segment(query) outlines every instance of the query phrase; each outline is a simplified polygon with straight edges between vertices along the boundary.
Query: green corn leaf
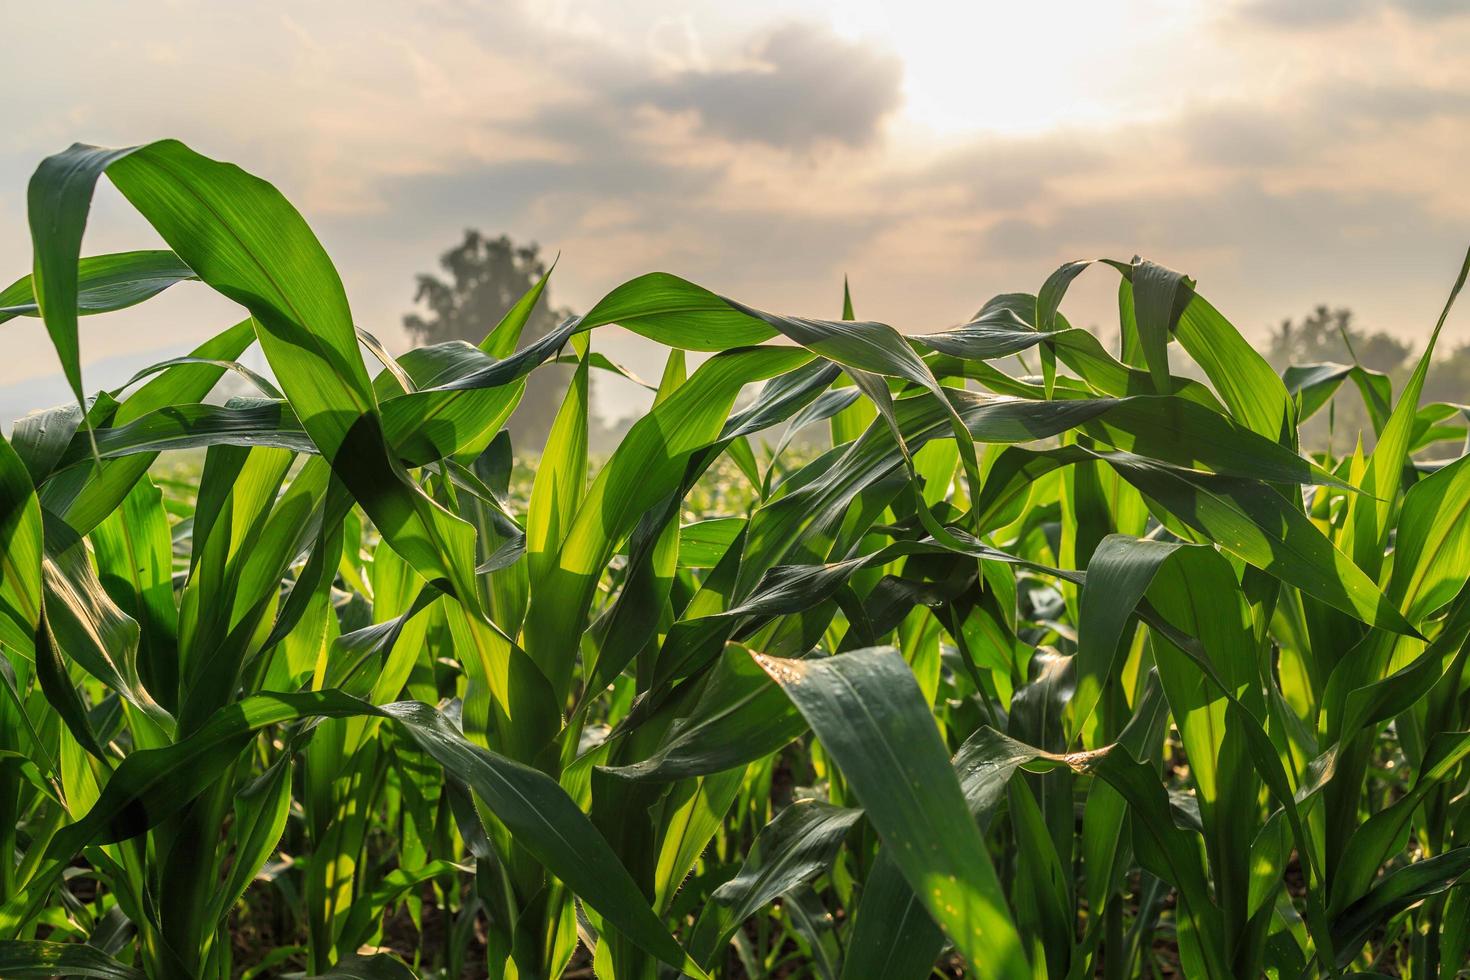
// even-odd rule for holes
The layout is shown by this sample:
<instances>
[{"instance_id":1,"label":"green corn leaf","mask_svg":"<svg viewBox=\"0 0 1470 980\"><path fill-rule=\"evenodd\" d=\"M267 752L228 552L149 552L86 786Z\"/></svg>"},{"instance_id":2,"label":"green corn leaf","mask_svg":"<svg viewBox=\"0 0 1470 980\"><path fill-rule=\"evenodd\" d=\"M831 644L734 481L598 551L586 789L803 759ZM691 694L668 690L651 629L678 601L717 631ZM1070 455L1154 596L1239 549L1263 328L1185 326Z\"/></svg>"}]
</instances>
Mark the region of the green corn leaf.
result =
<instances>
[{"instance_id":1,"label":"green corn leaf","mask_svg":"<svg viewBox=\"0 0 1470 980\"><path fill-rule=\"evenodd\" d=\"M128 308L150 299L178 282L196 279L194 273L169 250L143 250L84 257L77 263L76 307L78 315L90 315ZM21 315L40 316L40 309L34 295L32 277L26 275L0 292L0 323Z\"/></svg>"},{"instance_id":2,"label":"green corn leaf","mask_svg":"<svg viewBox=\"0 0 1470 980\"><path fill-rule=\"evenodd\" d=\"M280 843L289 814L291 802L291 757L285 754L235 796L232 831L235 846L229 875L212 902L212 918L224 925L231 910Z\"/></svg>"},{"instance_id":3,"label":"green corn leaf","mask_svg":"<svg viewBox=\"0 0 1470 980\"><path fill-rule=\"evenodd\" d=\"M1386 875L1362 898L1345 909L1333 920L1334 944L1339 951L1337 965L1344 968L1354 959L1371 931L1401 911L1432 896L1440 894L1462 883L1470 870L1470 848L1459 847L1442 854L1409 864Z\"/></svg>"},{"instance_id":4,"label":"green corn leaf","mask_svg":"<svg viewBox=\"0 0 1470 980\"><path fill-rule=\"evenodd\" d=\"M487 335L480 345L480 349L494 358L502 359L508 356L515 350L525 326L542 296L559 260L559 256L533 286L510 307L496 326Z\"/></svg>"},{"instance_id":5,"label":"green corn leaf","mask_svg":"<svg viewBox=\"0 0 1470 980\"><path fill-rule=\"evenodd\" d=\"M746 519L737 517L709 518L684 525L679 529L679 566L683 568L713 568L729 551L739 538L746 525Z\"/></svg>"},{"instance_id":6,"label":"green corn leaf","mask_svg":"<svg viewBox=\"0 0 1470 980\"><path fill-rule=\"evenodd\" d=\"M94 429L98 459L109 460L140 454L156 454L164 451L205 448L218 445L242 446L270 446L298 452L316 453L316 447L286 402L266 399L232 399L228 405L182 404L151 412L121 426ZM75 438L58 462L60 468L85 465L92 460L89 439L84 435Z\"/></svg>"},{"instance_id":7,"label":"green corn leaf","mask_svg":"<svg viewBox=\"0 0 1470 980\"><path fill-rule=\"evenodd\" d=\"M24 464L9 442L0 435L0 644L18 652L30 651L41 618L42 596L43 524L36 493Z\"/></svg>"},{"instance_id":8,"label":"green corn leaf","mask_svg":"<svg viewBox=\"0 0 1470 980\"><path fill-rule=\"evenodd\" d=\"M218 367L234 373L251 384L262 397L278 400L285 398L271 381L242 363L231 360L184 355L158 362L138 371L125 383L112 391L110 395L115 399L121 398L126 390L138 382L162 373L173 367L186 364L200 364Z\"/></svg>"},{"instance_id":9,"label":"green corn leaf","mask_svg":"<svg viewBox=\"0 0 1470 980\"><path fill-rule=\"evenodd\" d=\"M676 796L666 804L668 814L661 822L662 843L655 872L654 904L657 910L667 913L681 885L703 855L714 837L721 831L732 804L745 785L745 769L735 768L719 774L681 784Z\"/></svg>"},{"instance_id":10,"label":"green corn leaf","mask_svg":"<svg viewBox=\"0 0 1470 980\"><path fill-rule=\"evenodd\" d=\"M603 838L551 777L470 743L439 712L420 702L400 702L377 707L329 689L308 694L261 694L227 705L184 740L161 748L134 752L114 771L95 806L51 840L45 861L26 890L0 908L0 928L11 934L32 916L71 857L87 845L125 840L143 832L190 803L185 785L204 790L262 728L313 717L377 716L394 720L425 752L484 799L515 838L578 894L637 944L670 965L702 975L667 932Z\"/></svg>"},{"instance_id":11,"label":"green corn leaf","mask_svg":"<svg viewBox=\"0 0 1470 980\"><path fill-rule=\"evenodd\" d=\"M100 584L121 611L139 624L140 630L137 658L139 677L167 709L177 688L177 650L178 614L173 591L171 540L161 491L144 475L125 498L121 507L100 524L90 536Z\"/></svg>"},{"instance_id":12,"label":"green corn leaf","mask_svg":"<svg viewBox=\"0 0 1470 980\"><path fill-rule=\"evenodd\" d=\"M400 867L389 873L367 894L361 896L353 903L339 937L339 945L345 948L355 948L369 941L377 920L389 906L414 889L437 878L472 872L473 868L438 859L410 872Z\"/></svg>"},{"instance_id":13,"label":"green corn leaf","mask_svg":"<svg viewBox=\"0 0 1470 980\"><path fill-rule=\"evenodd\" d=\"M1031 790L1024 781L1012 779L1007 785L1012 822L1016 833L1018 874L1013 889L1018 925L1024 937L1031 938L1031 949L1042 948L1048 976L1065 977L1071 960L1074 928L1070 899L1070 876L1064 871L1042 812Z\"/></svg>"},{"instance_id":14,"label":"green corn leaf","mask_svg":"<svg viewBox=\"0 0 1470 980\"><path fill-rule=\"evenodd\" d=\"M1291 365L1282 373L1282 379L1290 395L1300 400L1299 421L1304 422L1329 402L1344 380L1351 378L1359 389L1372 421L1375 435L1381 431L1391 412L1391 381L1387 375L1361 366L1322 362L1313 364Z\"/></svg>"},{"instance_id":15,"label":"green corn leaf","mask_svg":"<svg viewBox=\"0 0 1470 980\"><path fill-rule=\"evenodd\" d=\"M1081 626L1076 657L1076 692L1071 701L1071 716L1068 723L1068 740L1075 738L1089 719L1100 698L1104 684L1116 673L1127 626L1135 614L1136 607L1161 567L1182 545L1116 535L1107 537L1099 544L1087 566L1087 578L1080 597L1079 620Z\"/></svg>"},{"instance_id":16,"label":"green corn leaf","mask_svg":"<svg viewBox=\"0 0 1470 980\"><path fill-rule=\"evenodd\" d=\"M1291 400L1283 383L1264 358L1212 305L1196 292L1180 315L1174 334L1179 343L1205 372L1215 390L1238 422L1268 439L1279 440L1294 420Z\"/></svg>"},{"instance_id":17,"label":"green corn leaf","mask_svg":"<svg viewBox=\"0 0 1470 980\"><path fill-rule=\"evenodd\" d=\"M174 404L200 402L215 385L226 369L212 362L237 358L255 338L252 323L246 319L200 345L190 355L200 360L173 365L154 377L121 403L110 422L114 426L121 426L155 410ZM62 516L80 534L87 534L121 501L156 458L156 454L143 454L102 463L81 486L60 487L57 480L47 484L45 498L48 508Z\"/></svg>"},{"instance_id":18,"label":"green corn leaf","mask_svg":"<svg viewBox=\"0 0 1470 980\"><path fill-rule=\"evenodd\" d=\"M713 905L705 907L707 920L696 925L696 942L690 953L708 965L739 925L767 904L816 878L829 869L844 838L863 815L861 810L834 806L818 800L798 800L786 808L760 832L738 874L713 893Z\"/></svg>"},{"instance_id":19,"label":"green corn leaf","mask_svg":"<svg viewBox=\"0 0 1470 980\"><path fill-rule=\"evenodd\" d=\"M1415 812L1430 791L1453 773L1463 759L1470 755L1470 732L1448 732L1435 735L1427 745L1424 759L1413 784L1405 796L1363 822L1350 836L1333 882L1329 911L1336 919L1351 905L1367 895L1382 865L1394 851L1403 847Z\"/></svg>"},{"instance_id":20,"label":"green corn leaf","mask_svg":"<svg viewBox=\"0 0 1470 980\"><path fill-rule=\"evenodd\" d=\"M401 458L410 465L420 465L448 456L470 458L483 451L518 405L527 384L526 377L550 352L532 348L530 357L510 358L498 362L466 343L453 341L407 352L398 362L414 383L415 390L403 392L384 381L392 377L385 371L377 381L385 434ZM490 370L502 375L497 384L477 386L462 390L447 390L443 387ZM506 372L507 365L520 366Z\"/></svg>"},{"instance_id":21,"label":"green corn leaf","mask_svg":"<svg viewBox=\"0 0 1470 980\"><path fill-rule=\"evenodd\" d=\"M395 957L384 953L365 955L355 953L345 957L323 973L307 979L310 980L418 980L417 974Z\"/></svg>"},{"instance_id":22,"label":"green corn leaf","mask_svg":"<svg viewBox=\"0 0 1470 980\"><path fill-rule=\"evenodd\" d=\"M109 758L100 743L81 695L58 651L58 644L52 633L43 607L41 622L30 648L34 651L37 684L45 699L75 741L76 746L99 761ZM63 742L63 751L71 747ZM68 787L68 796L74 795ZM63 782L67 773L63 770Z\"/></svg>"},{"instance_id":23,"label":"green corn leaf","mask_svg":"<svg viewBox=\"0 0 1470 980\"><path fill-rule=\"evenodd\" d=\"M1416 631L1362 571L1318 530L1303 514L1272 488L1230 477L1186 475L1126 454L1103 454L1125 479L1184 523L1234 555L1370 625L1414 637Z\"/></svg>"},{"instance_id":24,"label":"green corn leaf","mask_svg":"<svg viewBox=\"0 0 1470 980\"><path fill-rule=\"evenodd\" d=\"M1389 514L1400 488L1403 468L1411 443L1420 398L1436 344L1470 271L1470 250L1466 250L1457 277L1424 350L1374 448L1362 485L1372 499L1354 499L1348 518L1348 528L1355 561L1371 576L1376 576L1381 566L1384 542L1389 529Z\"/></svg>"},{"instance_id":25,"label":"green corn leaf","mask_svg":"<svg viewBox=\"0 0 1470 980\"><path fill-rule=\"evenodd\" d=\"M34 940L2 940L0 944L0 973L6 977L23 978L49 978L59 975L89 977L104 980L145 980L145 973L120 962L92 945Z\"/></svg>"},{"instance_id":26,"label":"green corn leaf","mask_svg":"<svg viewBox=\"0 0 1470 980\"><path fill-rule=\"evenodd\" d=\"M928 975L943 945L943 935L903 878L889 851L882 849L865 888L842 976L846 980L867 978L910 977L920 980ZM991 818L998 804L1005 799L1013 776L1021 766L1037 764L1050 768L1071 764L1063 757L1052 755L983 726L963 744L952 761L971 813L983 823ZM1126 731L1122 743L1138 747L1148 731L1164 718L1156 683L1139 709L1140 724ZM1098 782L1094 788L1110 789L1106 783ZM1118 815L1124 813L1118 796ZM1116 848L1115 835L1108 842Z\"/></svg>"},{"instance_id":27,"label":"green corn leaf","mask_svg":"<svg viewBox=\"0 0 1470 980\"><path fill-rule=\"evenodd\" d=\"M1170 883L1177 889L1194 936L1199 964L1206 976L1229 976L1219 924L1219 913L1209 894L1208 879L1196 845L1190 834L1175 825L1164 789L1151 768L1135 760L1124 750L1114 748L1092 761L1091 771L1108 782L1127 802L1132 820L1135 852L1144 867Z\"/></svg>"},{"instance_id":28,"label":"green corn leaf","mask_svg":"<svg viewBox=\"0 0 1470 980\"><path fill-rule=\"evenodd\" d=\"M908 665L894 649L877 649L850 652L819 662L788 661L757 655L757 660L791 698L840 767L911 888L981 976L1025 977L1031 974L1000 888L937 732Z\"/></svg>"},{"instance_id":29,"label":"green corn leaf","mask_svg":"<svg viewBox=\"0 0 1470 980\"><path fill-rule=\"evenodd\" d=\"M1079 430L1121 450L1181 467L1203 469L1219 474L1241 476L1279 484L1317 484L1346 489L1355 489L1313 462L1199 404L1176 397L1139 397L1122 399L1091 421L1078 425Z\"/></svg>"},{"instance_id":30,"label":"green corn leaf","mask_svg":"<svg viewBox=\"0 0 1470 980\"><path fill-rule=\"evenodd\" d=\"M444 579L464 601L472 602L473 532L433 503L407 477L389 452L341 283L325 252L300 216L272 186L234 167L211 160L173 140L112 152L79 145L47 159L32 179L30 194L37 299L78 401L82 401L76 337L77 256L95 181L103 171L203 282L249 309L263 349L305 429L395 546L430 579Z\"/></svg>"},{"instance_id":31,"label":"green corn leaf","mask_svg":"<svg viewBox=\"0 0 1470 980\"><path fill-rule=\"evenodd\" d=\"M775 752L804 732L808 725L781 690L752 659L749 651L733 644L724 651L690 713L676 721L656 751L640 762L605 770L628 779L668 781L716 773L749 763Z\"/></svg>"},{"instance_id":32,"label":"green corn leaf","mask_svg":"<svg viewBox=\"0 0 1470 980\"><path fill-rule=\"evenodd\" d=\"M841 972L842 980L923 980L931 975L935 961L944 945L944 935L921 903L887 850L883 848L866 882Z\"/></svg>"},{"instance_id":33,"label":"green corn leaf","mask_svg":"<svg viewBox=\"0 0 1470 980\"><path fill-rule=\"evenodd\" d=\"M800 349L766 347L732 351L707 360L681 387L632 428L619 448L591 484L566 535L556 564L548 568L541 592L533 594L524 629L526 652L545 670L555 690L564 690L569 686L579 636L600 575L622 537L631 531L642 514L678 485L690 455L716 440L740 386L793 370L813 356Z\"/></svg>"},{"instance_id":34,"label":"green corn leaf","mask_svg":"<svg viewBox=\"0 0 1470 980\"><path fill-rule=\"evenodd\" d=\"M1404 497L1396 529L1393 567L1385 591L1411 623L1420 623L1449 602L1470 578L1470 457L1463 457L1411 486Z\"/></svg>"},{"instance_id":35,"label":"green corn leaf","mask_svg":"<svg viewBox=\"0 0 1470 980\"><path fill-rule=\"evenodd\" d=\"M79 430L90 419L96 419L98 414L108 415L110 406L94 403L92 411L85 415L76 405L66 405L29 414L17 421L11 435L14 450L23 460L32 482L44 488L69 447L74 442L86 443L86 437L76 438Z\"/></svg>"},{"instance_id":36,"label":"green corn leaf","mask_svg":"<svg viewBox=\"0 0 1470 980\"><path fill-rule=\"evenodd\" d=\"M89 559L84 543L62 522L53 520L47 530L47 554L43 561L46 590L45 600L48 626L64 658L73 661L124 698L166 732L173 731L174 719L143 686L137 660L140 630L137 622L122 611L104 590Z\"/></svg>"},{"instance_id":37,"label":"green corn leaf","mask_svg":"<svg viewBox=\"0 0 1470 980\"><path fill-rule=\"evenodd\" d=\"M34 253L34 262L30 289L61 362L63 373L79 405L84 404L78 334L79 295L81 278L79 254L96 180L109 165L133 151L107 149L78 145L44 160L33 174L28 189L28 214Z\"/></svg>"},{"instance_id":38,"label":"green corn leaf","mask_svg":"<svg viewBox=\"0 0 1470 980\"><path fill-rule=\"evenodd\" d=\"M589 398L588 363L585 356L575 370L562 404L554 420L539 462L526 518L526 550L533 591L537 589L556 557L573 521L586 488Z\"/></svg>"},{"instance_id":39,"label":"green corn leaf","mask_svg":"<svg viewBox=\"0 0 1470 980\"><path fill-rule=\"evenodd\" d=\"M1130 277L1134 299L1136 326L1143 354L1156 390L1166 391L1169 383L1168 345L1185 307L1193 297L1193 281L1172 270L1151 262L1135 260Z\"/></svg>"}]
</instances>

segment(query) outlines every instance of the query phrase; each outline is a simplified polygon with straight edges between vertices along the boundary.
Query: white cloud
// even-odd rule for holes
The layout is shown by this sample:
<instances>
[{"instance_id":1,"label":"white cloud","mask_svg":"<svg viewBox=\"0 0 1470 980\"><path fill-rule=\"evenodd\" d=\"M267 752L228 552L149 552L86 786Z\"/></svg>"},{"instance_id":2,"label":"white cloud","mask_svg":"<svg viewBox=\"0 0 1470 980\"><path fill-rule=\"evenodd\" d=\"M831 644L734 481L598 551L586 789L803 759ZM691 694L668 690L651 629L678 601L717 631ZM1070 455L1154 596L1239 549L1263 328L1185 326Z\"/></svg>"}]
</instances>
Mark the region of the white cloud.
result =
<instances>
[{"instance_id":1,"label":"white cloud","mask_svg":"<svg viewBox=\"0 0 1470 980\"><path fill-rule=\"evenodd\" d=\"M304 211L339 264L360 321L394 344L414 280L468 225L535 241L564 256L555 276L556 301L584 308L619 281L657 266L759 305L801 313L834 313L843 273L851 275L861 314L930 330L966 317L992 293L1033 288L1064 258L1142 252L1198 276L1205 294L1249 331L1323 301L1356 307L1367 326L1421 335L1470 224L1461 168L1470 146L1470 21L1422 4L1357 1L1351 14L1283 27L1264 7L1179 6L1136 0L1089 30L1060 18L1049 34L980 6L964 27L918 16L885 34L875 5L813 0L732 5L696 0L673 14L654 0L524 6L451 0L425 5L330 0L324 3L124 7L99 2L34 6L14 17L0 87L25 94L25 109L0 138L0 277L29 267L23 187L38 158L77 139L119 145L170 135L273 180ZM93 361L156 347L184 348L232 321L230 305L196 292L84 324L83 355ZM7 323L5 382L55 372L54 356L36 324ZM89 250L145 246L157 240L107 191L95 210ZM1081 321L1110 317L1110 288L1078 291Z\"/></svg>"}]
</instances>

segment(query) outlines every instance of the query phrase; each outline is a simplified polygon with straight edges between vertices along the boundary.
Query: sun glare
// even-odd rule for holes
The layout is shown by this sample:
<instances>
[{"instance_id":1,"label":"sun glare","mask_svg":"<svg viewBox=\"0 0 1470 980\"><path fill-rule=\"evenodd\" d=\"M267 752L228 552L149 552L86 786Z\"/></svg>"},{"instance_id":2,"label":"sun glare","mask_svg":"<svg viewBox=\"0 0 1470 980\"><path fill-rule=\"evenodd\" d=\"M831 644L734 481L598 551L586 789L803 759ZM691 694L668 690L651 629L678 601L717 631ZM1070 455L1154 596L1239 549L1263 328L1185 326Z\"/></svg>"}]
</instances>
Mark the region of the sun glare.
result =
<instances>
[{"instance_id":1,"label":"sun glare","mask_svg":"<svg viewBox=\"0 0 1470 980\"><path fill-rule=\"evenodd\" d=\"M906 118L937 133L1042 131L1066 125L1095 125L1150 118L1164 113L1199 76L1181 67L1200 57L1200 35L1194 31L1206 14L1203 3L1161 3L1143 0L1114 6L1083 2L1011 3L957 3L952 0L913 0L900 4L875 0L834 4L829 14L837 31L881 43L900 56L905 66Z\"/></svg>"}]
</instances>

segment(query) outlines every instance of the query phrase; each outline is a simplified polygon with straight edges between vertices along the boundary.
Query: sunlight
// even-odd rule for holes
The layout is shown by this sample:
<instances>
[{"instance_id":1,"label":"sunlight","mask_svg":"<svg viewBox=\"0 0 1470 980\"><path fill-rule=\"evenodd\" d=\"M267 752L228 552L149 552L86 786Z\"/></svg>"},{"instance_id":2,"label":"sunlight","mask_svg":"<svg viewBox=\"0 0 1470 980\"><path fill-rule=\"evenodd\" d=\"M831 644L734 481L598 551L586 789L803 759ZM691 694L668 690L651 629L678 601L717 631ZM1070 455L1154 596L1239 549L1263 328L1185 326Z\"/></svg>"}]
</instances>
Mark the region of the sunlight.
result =
<instances>
[{"instance_id":1,"label":"sunlight","mask_svg":"<svg viewBox=\"0 0 1470 980\"><path fill-rule=\"evenodd\" d=\"M1194 83L1187 70L1181 76L1180 63L1198 58L1201 39L1193 31L1205 18L1207 6L1196 2L1172 3L1138 0L1120 5L1072 2L1020 4L991 2L960 4L947 0L914 0L901 4L875 0L834 4L829 14L838 31L882 44L902 57L905 70L906 118L941 135L978 130L1015 133L1044 131L1067 125L1097 125L1157 117Z\"/></svg>"}]
</instances>

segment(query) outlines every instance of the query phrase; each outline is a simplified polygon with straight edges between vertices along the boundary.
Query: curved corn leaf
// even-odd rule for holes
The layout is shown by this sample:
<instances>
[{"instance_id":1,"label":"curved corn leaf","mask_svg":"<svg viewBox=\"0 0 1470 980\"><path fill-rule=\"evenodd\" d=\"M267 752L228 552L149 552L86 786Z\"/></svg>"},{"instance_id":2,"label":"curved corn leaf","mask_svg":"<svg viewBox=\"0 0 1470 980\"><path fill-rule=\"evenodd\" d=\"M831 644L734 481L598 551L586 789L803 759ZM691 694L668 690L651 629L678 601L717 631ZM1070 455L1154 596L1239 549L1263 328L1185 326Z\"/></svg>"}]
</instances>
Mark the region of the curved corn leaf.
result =
<instances>
[{"instance_id":1,"label":"curved corn leaf","mask_svg":"<svg viewBox=\"0 0 1470 980\"><path fill-rule=\"evenodd\" d=\"M787 693L842 770L909 885L981 976L1024 977L1030 972L1003 895L938 734L909 667L895 649L879 648L846 653L818 662L789 661L756 654L757 661Z\"/></svg>"},{"instance_id":2,"label":"curved corn leaf","mask_svg":"<svg viewBox=\"0 0 1470 980\"><path fill-rule=\"evenodd\" d=\"M89 315L115 311L142 303L179 282L196 279L194 273L172 252L165 250L143 250L84 257L77 264L77 315ZM32 277L26 275L0 292L0 324L19 315L40 316L40 309L34 295Z\"/></svg>"},{"instance_id":3,"label":"curved corn leaf","mask_svg":"<svg viewBox=\"0 0 1470 980\"><path fill-rule=\"evenodd\" d=\"M0 435L0 643L18 652L30 651L41 617L42 593L43 524L35 490L24 464L9 442Z\"/></svg>"},{"instance_id":4,"label":"curved corn leaf","mask_svg":"<svg viewBox=\"0 0 1470 980\"><path fill-rule=\"evenodd\" d=\"M696 925L696 939L690 952L695 958L708 965L738 927L759 909L828 871L845 836L863 815L861 810L834 806L818 800L798 800L786 808L760 832L738 874L715 890L712 897L714 904L706 907L707 920Z\"/></svg>"},{"instance_id":5,"label":"curved corn leaf","mask_svg":"<svg viewBox=\"0 0 1470 980\"><path fill-rule=\"evenodd\" d=\"M47 848L45 861L24 893L0 908L0 927L11 933L30 918L73 855L87 845L125 840L147 830L190 802L175 780L182 779L201 790L232 762L260 729L307 718L373 716L394 719L422 749L481 796L517 840L632 940L670 965L689 969L693 966L657 918L615 855L579 808L549 776L468 742L437 710L419 702L399 702L376 707L334 690L297 694L259 694L222 708L207 723L182 740L159 749L135 751L117 767L93 809L58 833Z\"/></svg>"},{"instance_id":6,"label":"curved corn leaf","mask_svg":"<svg viewBox=\"0 0 1470 980\"><path fill-rule=\"evenodd\" d=\"M338 977L342 980L418 980L414 971L392 956L382 953L363 955L355 953L344 958L323 973L308 980L333 980Z\"/></svg>"},{"instance_id":7,"label":"curved corn leaf","mask_svg":"<svg viewBox=\"0 0 1470 980\"><path fill-rule=\"evenodd\" d=\"M145 974L118 961L92 945L31 940L0 940L0 970L5 977L24 978L48 978L60 975L90 977L105 980L144 980Z\"/></svg>"},{"instance_id":8,"label":"curved corn leaf","mask_svg":"<svg viewBox=\"0 0 1470 980\"><path fill-rule=\"evenodd\" d=\"M203 282L249 309L263 350L304 428L388 538L428 578L448 581L463 601L472 602L473 532L433 502L410 481L389 450L340 280L321 246L294 208L269 184L234 167L201 156L174 140L110 151L77 145L42 162L30 184L31 228L36 250L35 294L79 404L82 400L76 336L77 256L95 182L103 171Z\"/></svg>"},{"instance_id":9,"label":"curved corn leaf","mask_svg":"<svg viewBox=\"0 0 1470 980\"><path fill-rule=\"evenodd\" d=\"M1470 848L1459 847L1445 853L1409 864L1386 875L1364 897L1345 909L1333 921L1334 943L1339 951L1337 965L1342 968L1354 959L1370 932L1394 915L1419 902L1459 885L1470 871Z\"/></svg>"}]
</instances>

